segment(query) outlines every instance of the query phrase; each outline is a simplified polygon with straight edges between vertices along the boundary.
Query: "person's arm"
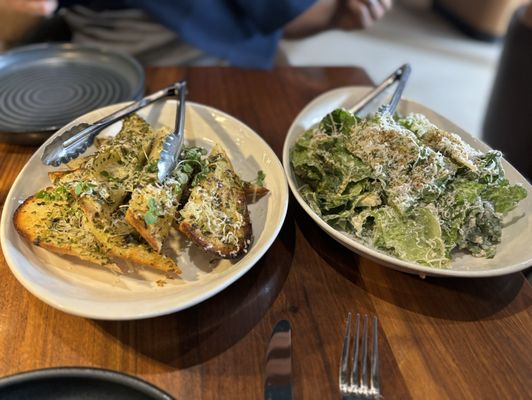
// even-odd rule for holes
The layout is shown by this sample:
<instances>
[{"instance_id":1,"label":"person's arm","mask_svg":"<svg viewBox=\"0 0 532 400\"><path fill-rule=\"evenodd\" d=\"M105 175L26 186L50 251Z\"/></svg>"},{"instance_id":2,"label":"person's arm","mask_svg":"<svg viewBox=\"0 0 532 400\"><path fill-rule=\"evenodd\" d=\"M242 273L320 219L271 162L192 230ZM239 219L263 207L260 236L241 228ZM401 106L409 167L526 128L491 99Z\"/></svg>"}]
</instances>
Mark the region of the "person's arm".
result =
<instances>
[{"instance_id":1,"label":"person's arm","mask_svg":"<svg viewBox=\"0 0 532 400\"><path fill-rule=\"evenodd\" d=\"M307 36L328 29L336 28L348 30L365 28L371 25L377 20L383 17L388 10L392 8L392 0L319 0L308 9L285 26L284 31L284 36L290 38Z\"/></svg>"},{"instance_id":2,"label":"person's arm","mask_svg":"<svg viewBox=\"0 0 532 400\"><path fill-rule=\"evenodd\" d=\"M288 23L284 28L284 37L299 37L311 34L330 28L334 16L337 10L339 0L318 0L304 12Z\"/></svg>"},{"instance_id":3,"label":"person's arm","mask_svg":"<svg viewBox=\"0 0 532 400\"><path fill-rule=\"evenodd\" d=\"M0 8L10 9L16 11L22 12L34 15L47 16L51 15L56 9L58 5L57 0L0 0Z\"/></svg>"}]
</instances>

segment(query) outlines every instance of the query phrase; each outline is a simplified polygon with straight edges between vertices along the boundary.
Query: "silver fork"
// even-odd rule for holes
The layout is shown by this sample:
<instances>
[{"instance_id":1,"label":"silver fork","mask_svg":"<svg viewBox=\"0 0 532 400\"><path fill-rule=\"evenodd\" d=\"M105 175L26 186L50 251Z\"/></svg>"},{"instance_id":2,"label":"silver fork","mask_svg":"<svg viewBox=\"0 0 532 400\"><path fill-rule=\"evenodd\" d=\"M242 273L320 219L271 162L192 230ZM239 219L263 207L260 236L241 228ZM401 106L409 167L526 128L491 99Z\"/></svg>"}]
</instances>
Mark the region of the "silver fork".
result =
<instances>
[{"instance_id":1,"label":"silver fork","mask_svg":"<svg viewBox=\"0 0 532 400\"><path fill-rule=\"evenodd\" d=\"M355 332L353 342L353 354L350 353L351 329L351 313L349 313L347 319L339 372L339 386L341 395L343 400L359 400L380 399L379 371L378 340L378 320L376 316L373 317L373 332L370 375L368 380L368 316L364 315L364 324L362 338L360 335L360 314L356 314L355 327ZM360 342L362 342L362 352L359 356ZM351 373L348 372L351 363Z\"/></svg>"}]
</instances>

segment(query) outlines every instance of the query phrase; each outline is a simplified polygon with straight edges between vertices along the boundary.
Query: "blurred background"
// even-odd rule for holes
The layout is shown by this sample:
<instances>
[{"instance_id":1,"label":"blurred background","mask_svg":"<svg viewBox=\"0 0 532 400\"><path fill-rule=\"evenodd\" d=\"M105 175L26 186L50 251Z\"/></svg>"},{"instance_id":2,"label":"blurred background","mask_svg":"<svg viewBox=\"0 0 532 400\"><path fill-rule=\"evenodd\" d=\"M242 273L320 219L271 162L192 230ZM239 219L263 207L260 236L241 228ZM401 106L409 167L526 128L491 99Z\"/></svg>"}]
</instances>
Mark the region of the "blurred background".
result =
<instances>
[{"instance_id":1,"label":"blurred background","mask_svg":"<svg viewBox=\"0 0 532 400\"><path fill-rule=\"evenodd\" d=\"M404 62L411 62L413 71L404 95L433 109L459 125L465 130L478 137L481 133L482 123L502 46L502 38L511 13L517 2L508 2L507 8L502 7L499 17L491 17L492 21L484 21L479 12L476 18L470 13L471 26L492 34L480 40L471 32L466 32L452 20L435 8L430 0L395 1L394 7L378 22L366 29L351 31L329 30L307 38L294 40L283 40L281 45L291 65L361 65L376 83ZM455 7L457 15L461 10L461 5L471 2L448 0L449 8ZM498 0L494 3L505 3L505 0ZM463 12L464 19L468 13Z\"/></svg>"},{"instance_id":2,"label":"blurred background","mask_svg":"<svg viewBox=\"0 0 532 400\"><path fill-rule=\"evenodd\" d=\"M399 65L409 61L413 67L413 73L405 92L405 96L427 105L456 123L475 136L482 137L482 125L491 92L506 31L512 15L519 6L525 4L528 0L487 0L471 1L449 0L394 0L392 8L363 29L345 30L330 28L296 38L280 40L280 49L287 63L294 66L355 65L362 66L375 82L380 81ZM11 0L0 0L0 49L6 50L13 46L32 29L43 21L43 17L20 12L4 6Z\"/></svg>"}]
</instances>

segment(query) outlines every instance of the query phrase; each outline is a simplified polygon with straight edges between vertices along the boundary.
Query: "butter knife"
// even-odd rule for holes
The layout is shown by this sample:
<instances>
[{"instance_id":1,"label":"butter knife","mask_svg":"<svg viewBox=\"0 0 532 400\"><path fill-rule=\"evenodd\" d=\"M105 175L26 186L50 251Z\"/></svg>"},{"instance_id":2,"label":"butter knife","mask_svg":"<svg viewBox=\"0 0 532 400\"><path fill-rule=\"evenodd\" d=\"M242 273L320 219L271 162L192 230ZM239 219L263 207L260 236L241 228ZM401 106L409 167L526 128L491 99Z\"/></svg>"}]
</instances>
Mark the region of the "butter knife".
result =
<instances>
[{"instance_id":1,"label":"butter knife","mask_svg":"<svg viewBox=\"0 0 532 400\"><path fill-rule=\"evenodd\" d=\"M274 327L267 351L266 370L266 375L264 389L264 396L265 400L292 400L292 389L291 374L292 370L291 349L291 327L289 321L285 320L280 320Z\"/></svg>"}]
</instances>

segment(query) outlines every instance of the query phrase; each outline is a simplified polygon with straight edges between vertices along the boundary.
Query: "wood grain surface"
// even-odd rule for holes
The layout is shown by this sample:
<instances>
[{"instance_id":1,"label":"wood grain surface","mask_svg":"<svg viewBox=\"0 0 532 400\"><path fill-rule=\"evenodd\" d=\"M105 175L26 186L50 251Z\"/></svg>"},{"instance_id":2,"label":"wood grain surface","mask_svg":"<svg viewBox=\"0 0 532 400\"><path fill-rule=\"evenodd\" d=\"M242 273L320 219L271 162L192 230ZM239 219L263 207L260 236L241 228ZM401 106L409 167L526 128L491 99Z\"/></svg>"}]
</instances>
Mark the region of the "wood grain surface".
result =
<instances>
[{"instance_id":1,"label":"wood grain surface","mask_svg":"<svg viewBox=\"0 0 532 400\"><path fill-rule=\"evenodd\" d=\"M425 279L391 270L348 251L320 230L291 198L285 224L271 248L249 272L223 292L188 310L157 318L126 322L96 321L69 315L45 305L26 291L14 277L2 256L0 260L0 376L41 368L61 366L93 366L125 372L147 380L179 399L259 399L263 397L265 354L272 327L280 319L290 319L292 328L294 399L338 399L338 370L345 317L349 311L378 315L383 399L529 399L532 385L532 353L531 286L521 273L486 279ZM280 157L285 135L292 120L305 104L324 91L344 85L371 84L365 72L356 68L287 68L270 71L241 70L229 68L157 68L147 70L147 93L181 78L188 79L191 100L218 108L238 118L262 135ZM0 144L0 202L2 208L14 179L35 148Z\"/></svg>"}]
</instances>

